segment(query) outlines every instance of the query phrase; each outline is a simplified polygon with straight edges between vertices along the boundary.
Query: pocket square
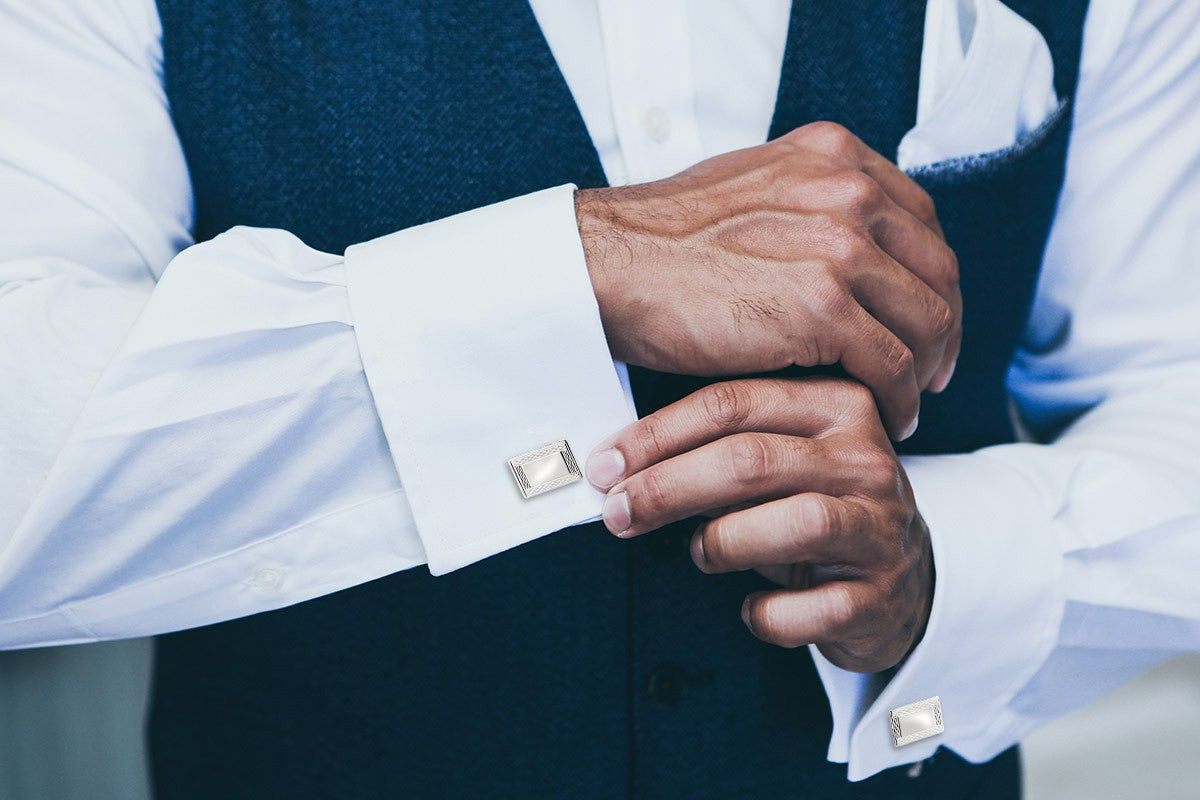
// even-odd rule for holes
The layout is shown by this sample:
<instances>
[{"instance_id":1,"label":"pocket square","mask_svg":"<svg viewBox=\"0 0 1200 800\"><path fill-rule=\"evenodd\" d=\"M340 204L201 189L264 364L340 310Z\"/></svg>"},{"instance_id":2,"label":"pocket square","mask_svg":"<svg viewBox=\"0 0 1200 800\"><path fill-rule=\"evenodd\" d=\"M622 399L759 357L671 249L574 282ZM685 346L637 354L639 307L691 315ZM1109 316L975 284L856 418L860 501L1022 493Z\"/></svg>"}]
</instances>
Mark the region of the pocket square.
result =
<instances>
[{"instance_id":1,"label":"pocket square","mask_svg":"<svg viewBox=\"0 0 1200 800\"><path fill-rule=\"evenodd\" d=\"M1053 64L1048 46L1037 28L997 0L928 0L922 57L916 126L905 135L898 148L897 162L906 171L948 159L1003 149L1039 126L1058 106L1053 80Z\"/></svg>"}]
</instances>

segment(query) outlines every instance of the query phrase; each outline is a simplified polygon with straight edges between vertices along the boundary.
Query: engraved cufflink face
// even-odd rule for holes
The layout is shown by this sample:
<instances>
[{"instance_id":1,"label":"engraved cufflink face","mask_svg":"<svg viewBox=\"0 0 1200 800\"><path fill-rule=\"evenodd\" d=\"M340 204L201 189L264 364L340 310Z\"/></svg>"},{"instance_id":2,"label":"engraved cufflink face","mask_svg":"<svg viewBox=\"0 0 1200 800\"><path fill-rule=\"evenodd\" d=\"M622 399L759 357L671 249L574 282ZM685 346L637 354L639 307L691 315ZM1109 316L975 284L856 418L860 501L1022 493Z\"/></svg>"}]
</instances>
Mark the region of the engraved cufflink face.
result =
<instances>
[{"instance_id":1,"label":"engraved cufflink face","mask_svg":"<svg viewBox=\"0 0 1200 800\"><path fill-rule=\"evenodd\" d=\"M894 745L898 747L942 733L944 729L939 696L935 696L917 702L893 709L890 716L890 726Z\"/></svg>"},{"instance_id":2,"label":"engraved cufflink face","mask_svg":"<svg viewBox=\"0 0 1200 800\"><path fill-rule=\"evenodd\" d=\"M581 472L566 440L559 440L519 455L509 460L509 465L523 496L527 498L567 485L581 479Z\"/></svg>"}]
</instances>

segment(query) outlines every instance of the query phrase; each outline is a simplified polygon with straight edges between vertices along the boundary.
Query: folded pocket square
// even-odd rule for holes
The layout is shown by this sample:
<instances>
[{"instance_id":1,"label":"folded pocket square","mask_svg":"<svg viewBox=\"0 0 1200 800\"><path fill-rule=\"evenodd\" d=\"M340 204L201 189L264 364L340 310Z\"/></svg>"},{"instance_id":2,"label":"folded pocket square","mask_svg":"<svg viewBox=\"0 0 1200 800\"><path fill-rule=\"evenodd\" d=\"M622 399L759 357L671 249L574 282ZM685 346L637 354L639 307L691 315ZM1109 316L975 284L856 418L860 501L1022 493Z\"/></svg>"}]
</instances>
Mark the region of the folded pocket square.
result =
<instances>
[{"instance_id":1,"label":"folded pocket square","mask_svg":"<svg viewBox=\"0 0 1200 800\"><path fill-rule=\"evenodd\" d=\"M898 165L907 170L953 158L1003 149L1039 126L1057 107L1052 59L1047 44L1037 28L997 0L929 0L920 74L917 123L900 142L897 157Z\"/></svg>"}]
</instances>

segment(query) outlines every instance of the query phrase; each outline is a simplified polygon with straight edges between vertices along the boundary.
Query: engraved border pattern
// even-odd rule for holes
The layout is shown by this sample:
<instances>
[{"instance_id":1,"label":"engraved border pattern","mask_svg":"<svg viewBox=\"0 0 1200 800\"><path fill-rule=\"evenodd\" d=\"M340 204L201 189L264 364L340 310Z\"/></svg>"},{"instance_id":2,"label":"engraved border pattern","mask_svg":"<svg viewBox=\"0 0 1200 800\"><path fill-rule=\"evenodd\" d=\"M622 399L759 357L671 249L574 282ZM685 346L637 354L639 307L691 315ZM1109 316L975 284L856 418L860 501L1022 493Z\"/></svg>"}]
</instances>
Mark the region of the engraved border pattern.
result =
<instances>
[{"instance_id":1,"label":"engraved border pattern","mask_svg":"<svg viewBox=\"0 0 1200 800\"><path fill-rule=\"evenodd\" d=\"M563 439L526 452L510 459L508 463L522 494L526 499L574 482L581 479L582 475L572 451L567 441ZM541 483L532 486L523 468L525 464L542 459L553 454L561 454L570 474Z\"/></svg>"},{"instance_id":2,"label":"engraved border pattern","mask_svg":"<svg viewBox=\"0 0 1200 800\"><path fill-rule=\"evenodd\" d=\"M891 710L890 725L894 746L899 747L944 732L939 695ZM914 712L923 711L933 709L934 719L934 725L904 736L901 735L900 718Z\"/></svg>"}]
</instances>

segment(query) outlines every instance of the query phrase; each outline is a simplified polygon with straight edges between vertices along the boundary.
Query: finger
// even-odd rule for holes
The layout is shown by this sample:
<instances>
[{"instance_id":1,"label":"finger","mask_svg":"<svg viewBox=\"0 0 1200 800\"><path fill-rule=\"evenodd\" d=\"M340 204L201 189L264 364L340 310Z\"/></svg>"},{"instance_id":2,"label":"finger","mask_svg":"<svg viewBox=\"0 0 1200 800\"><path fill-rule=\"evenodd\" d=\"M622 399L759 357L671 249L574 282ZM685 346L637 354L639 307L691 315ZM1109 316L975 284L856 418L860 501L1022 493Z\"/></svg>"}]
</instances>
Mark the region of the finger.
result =
<instances>
[{"instance_id":1,"label":"finger","mask_svg":"<svg viewBox=\"0 0 1200 800\"><path fill-rule=\"evenodd\" d=\"M936 206L931 196L919 185L893 163L860 141L859 154L863 171L878 182L888 196L900 207L906 211L940 240L945 241L945 236L937 215ZM954 373L960 346L961 334L953 338L944 356L942 363L930 382L931 391L938 392L943 391ZM957 261L953 260L950 269L944 263L935 262L924 262L946 275L953 275L953 289L947 299L955 311L957 319L961 320L961 298L957 284ZM935 275L923 275L935 290L939 288L939 280ZM907 265L913 263L902 257L896 259Z\"/></svg>"},{"instance_id":2,"label":"finger","mask_svg":"<svg viewBox=\"0 0 1200 800\"><path fill-rule=\"evenodd\" d=\"M720 382L709 385L627 426L594 450L585 465L586 476L597 488L607 489L622 479L656 463L722 437L749 430L812 437L839 420L840 409L829 402L829 381L787 378L755 378Z\"/></svg>"},{"instance_id":3,"label":"finger","mask_svg":"<svg viewBox=\"0 0 1200 800\"><path fill-rule=\"evenodd\" d=\"M875 180L896 203L908 210L938 235L943 235L934 204L928 193L893 163L870 147L851 131L840 125L828 122L815 122L794 131L797 141L809 143L840 160L849 162Z\"/></svg>"},{"instance_id":4,"label":"finger","mask_svg":"<svg viewBox=\"0 0 1200 800\"><path fill-rule=\"evenodd\" d=\"M742 620L756 637L766 642L787 648L834 642L853 637L857 629L869 621L871 604L874 597L872 587L864 581L838 581L824 583L809 589L782 589L750 594L742 605Z\"/></svg>"},{"instance_id":5,"label":"finger","mask_svg":"<svg viewBox=\"0 0 1200 800\"><path fill-rule=\"evenodd\" d=\"M907 438L916 430L920 401L920 386L917 379L913 354L904 343L866 310L854 301L854 308L842 310L836 317L839 326L835 329L840 338L839 359L846 372L870 388L874 396L886 429L891 437L898 441ZM832 318L828 324L836 324Z\"/></svg>"},{"instance_id":6,"label":"finger","mask_svg":"<svg viewBox=\"0 0 1200 800\"><path fill-rule=\"evenodd\" d=\"M691 555L698 568L707 573L721 573L777 565L834 561L850 564L875 560L876 537L870 535L872 522L869 512L859 504L825 494L807 492L768 502L705 522L694 534L691 543Z\"/></svg>"},{"instance_id":7,"label":"finger","mask_svg":"<svg viewBox=\"0 0 1200 800\"><path fill-rule=\"evenodd\" d=\"M634 536L709 510L749 500L759 501L785 497L803 491L819 491L839 494L851 492L861 481L857 465L846 459L834 459L822 441L787 435L747 432L726 437L649 466L614 486L605 505L612 503L613 518L604 517L612 532L623 537Z\"/></svg>"},{"instance_id":8,"label":"finger","mask_svg":"<svg viewBox=\"0 0 1200 800\"><path fill-rule=\"evenodd\" d=\"M944 233L937 216L935 203L927 191L889 160L860 141L858 153L863 171L876 180L893 201L913 215L938 236L944 239Z\"/></svg>"},{"instance_id":9,"label":"finger","mask_svg":"<svg viewBox=\"0 0 1200 800\"><path fill-rule=\"evenodd\" d=\"M880 247L901 265L925 283L947 303L951 318L951 329L938 368L932 376L929 388L936 392L943 390L952 375L961 345L962 312L963 308L957 258L943 240L906 210L896 205L883 208L872 227L872 232Z\"/></svg>"},{"instance_id":10,"label":"finger","mask_svg":"<svg viewBox=\"0 0 1200 800\"><path fill-rule=\"evenodd\" d=\"M949 303L961 305L957 259L952 249L938 236L907 210L897 204L884 203L871 223L871 232L879 246L899 263L922 280Z\"/></svg>"},{"instance_id":11,"label":"finger","mask_svg":"<svg viewBox=\"0 0 1200 800\"><path fill-rule=\"evenodd\" d=\"M949 338L940 363L937 369L931 377L925 388L934 393L941 393L947 388L955 372L959 354L961 350L962 329L960 315L953 334Z\"/></svg>"},{"instance_id":12,"label":"finger","mask_svg":"<svg viewBox=\"0 0 1200 800\"><path fill-rule=\"evenodd\" d=\"M913 354L916 379L920 388L925 388L943 365L947 349L961 334L961 323L950 304L919 278L880 249L872 263L860 262L858 272L850 277L850 287L855 297L866 310L901 340Z\"/></svg>"}]
</instances>

